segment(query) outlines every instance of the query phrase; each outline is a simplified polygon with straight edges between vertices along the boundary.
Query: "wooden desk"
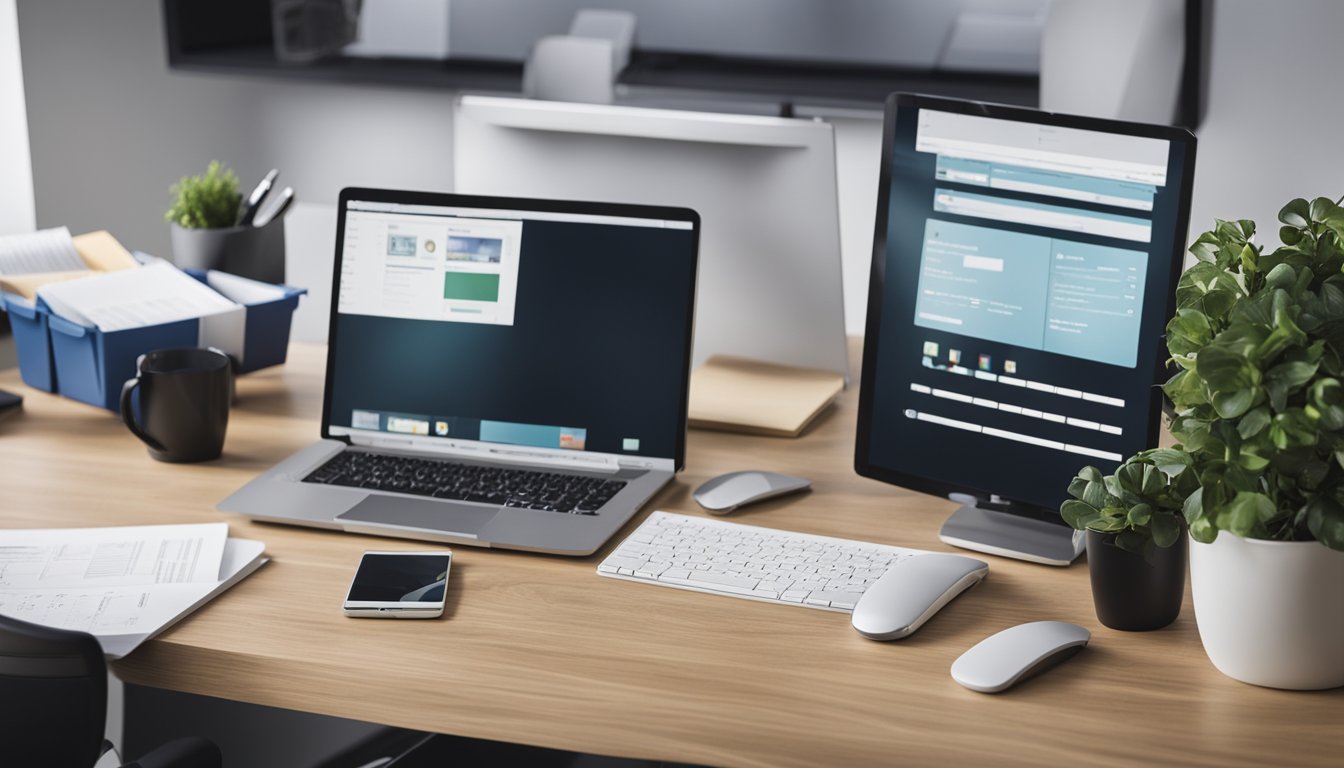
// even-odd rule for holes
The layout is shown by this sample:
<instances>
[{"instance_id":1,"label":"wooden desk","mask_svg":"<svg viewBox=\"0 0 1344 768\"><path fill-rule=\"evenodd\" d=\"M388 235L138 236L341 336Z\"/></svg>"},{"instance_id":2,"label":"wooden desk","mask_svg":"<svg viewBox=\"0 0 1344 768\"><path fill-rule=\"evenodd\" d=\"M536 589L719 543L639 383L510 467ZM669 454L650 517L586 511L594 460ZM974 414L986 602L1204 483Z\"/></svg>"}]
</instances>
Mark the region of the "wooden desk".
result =
<instances>
[{"instance_id":1,"label":"wooden desk","mask_svg":"<svg viewBox=\"0 0 1344 768\"><path fill-rule=\"evenodd\" d=\"M286 367L243 377L222 460L200 466L155 463L115 417L94 408L26 389L13 371L0 375L0 385L27 394L24 413L0 421L0 527L45 527L229 520L233 535L264 540L274 562L115 666L118 675L133 683L426 730L587 752L721 765L1059 764L1128 765L1159 762L1209 766L1338 763L1344 750L1344 693L1285 693L1237 683L1214 670L1200 647L1189 602L1173 627L1155 633L1121 633L1101 627L1093 613L1085 564L1062 570L991 557L991 576L907 640L879 644L856 635L843 614L779 606L599 578L594 569L614 541L592 558L575 559L458 547L443 621L359 621L342 616L339 603L360 553L367 548L415 548L416 543L250 523L214 510L214 504L260 471L318 436L324 349L296 345ZM692 431L686 470L650 507L701 515L690 489L723 470L756 467L800 474L816 481L811 495L765 503L735 515L740 522L938 550L937 530L952 504L859 478L851 469L857 390L852 388L802 439L792 440ZM972 693L950 680L948 667L960 653L988 634L1022 621L1071 620L1094 631L1092 647L1057 670L996 697Z\"/></svg>"}]
</instances>

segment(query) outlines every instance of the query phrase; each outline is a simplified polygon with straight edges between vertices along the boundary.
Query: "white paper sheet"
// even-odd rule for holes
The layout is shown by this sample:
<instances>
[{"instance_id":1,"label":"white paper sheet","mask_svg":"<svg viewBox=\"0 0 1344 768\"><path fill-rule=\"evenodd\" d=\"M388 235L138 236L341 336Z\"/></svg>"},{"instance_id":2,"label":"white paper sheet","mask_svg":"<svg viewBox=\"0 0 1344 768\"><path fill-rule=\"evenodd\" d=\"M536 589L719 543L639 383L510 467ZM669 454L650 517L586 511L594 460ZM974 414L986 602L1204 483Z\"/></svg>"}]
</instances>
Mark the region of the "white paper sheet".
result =
<instances>
[{"instance_id":1,"label":"white paper sheet","mask_svg":"<svg viewBox=\"0 0 1344 768\"><path fill-rule=\"evenodd\" d=\"M45 285L37 293L57 315L78 323L96 326L106 332L173 322L226 312L244 312L243 308L175 267L166 263L156 263L139 268L103 274L81 279Z\"/></svg>"},{"instance_id":2,"label":"white paper sheet","mask_svg":"<svg viewBox=\"0 0 1344 768\"><path fill-rule=\"evenodd\" d=\"M42 230L28 234L12 235L0 237L0 275L12 275L87 270L87 266L76 249L71 234L66 227Z\"/></svg>"},{"instance_id":3,"label":"white paper sheet","mask_svg":"<svg viewBox=\"0 0 1344 768\"><path fill-rule=\"evenodd\" d=\"M208 285L226 297L242 305L250 306L284 298L285 290L274 285L222 272L212 270L206 273Z\"/></svg>"},{"instance_id":4,"label":"white paper sheet","mask_svg":"<svg viewBox=\"0 0 1344 768\"><path fill-rule=\"evenodd\" d=\"M0 590L51 589L98 589L182 583L213 583L218 581L228 529L227 522L183 525L116 527L112 528L11 530L0 532Z\"/></svg>"},{"instance_id":5,"label":"white paper sheet","mask_svg":"<svg viewBox=\"0 0 1344 768\"><path fill-rule=\"evenodd\" d=\"M266 562L263 542L229 538L225 544L218 579L197 583L171 583L140 587L9 590L0 587L0 613L37 624L88 632L96 636L109 658L121 658L143 642L159 633L248 575Z\"/></svg>"}]
</instances>

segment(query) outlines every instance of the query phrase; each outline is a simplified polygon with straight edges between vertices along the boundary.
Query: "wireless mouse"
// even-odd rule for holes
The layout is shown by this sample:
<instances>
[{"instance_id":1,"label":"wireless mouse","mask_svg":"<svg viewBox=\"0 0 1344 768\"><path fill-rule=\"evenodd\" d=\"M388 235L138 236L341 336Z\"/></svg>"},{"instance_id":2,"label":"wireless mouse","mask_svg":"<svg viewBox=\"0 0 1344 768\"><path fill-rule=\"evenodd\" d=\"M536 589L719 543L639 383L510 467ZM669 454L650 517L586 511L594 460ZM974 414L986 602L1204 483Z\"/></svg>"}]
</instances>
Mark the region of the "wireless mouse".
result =
<instances>
[{"instance_id":1,"label":"wireless mouse","mask_svg":"<svg viewBox=\"0 0 1344 768\"><path fill-rule=\"evenodd\" d=\"M989 636L962 654L951 666L951 676L958 683L972 690L987 693L999 692L1009 688L1019 681L1070 657L1090 641L1090 631L1074 624L1056 621L1041 621L1018 625Z\"/></svg>"},{"instance_id":2,"label":"wireless mouse","mask_svg":"<svg viewBox=\"0 0 1344 768\"><path fill-rule=\"evenodd\" d=\"M704 508L713 514L725 514L741 506L777 496L806 489L812 485L810 480L771 472L751 470L728 473L709 479L693 492L693 498Z\"/></svg>"},{"instance_id":3,"label":"wireless mouse","mask_svg":"<svg viewBox=\"0 0 1344 768\"><path fill-rule=\"evenodd\" d=\"M874 640L891 640L903 638L913 633L949 601L984 578L988 571L988 563L972 558L958 555L930 553L899 560L865 590L852 611L852 624L859 633Z\"/></svg>"}]
</instances>

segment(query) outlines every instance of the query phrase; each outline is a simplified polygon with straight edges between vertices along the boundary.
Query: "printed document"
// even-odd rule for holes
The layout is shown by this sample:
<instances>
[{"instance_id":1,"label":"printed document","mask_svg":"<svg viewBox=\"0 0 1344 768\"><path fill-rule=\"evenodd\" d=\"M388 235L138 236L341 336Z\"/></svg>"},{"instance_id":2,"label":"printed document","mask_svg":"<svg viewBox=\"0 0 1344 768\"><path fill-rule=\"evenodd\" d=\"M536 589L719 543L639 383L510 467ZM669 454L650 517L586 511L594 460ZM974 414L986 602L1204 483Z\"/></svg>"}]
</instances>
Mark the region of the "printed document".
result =
<instances>
[{"instance_id":1,"label":"printed document","mask_svg":"<svg viewBox=\"0 0 1344 768\"><path fill-rule=\"evenodd\" d=\"M0 614L43 625L86 632L95 635L108 658L120 658L201 606L264 564L264 545L259 541L227 539L217 572L207 581L151 583L141 586L14 589L0 585Z\"/></svg>"},{"instance_id":2,"label":"printed document","mask_svg":"<svg viewBox=\"0 0 1344 768\"><path fill-rule=\"evenodd\" d=\"M266 561L262 542L228 538L227 523L79 529L7 530L0 537L0 614L39 624L87 632L97 637L106 655L118 659L252 572Z\"/></svg>"},{"instance_id":3,"label":"printed document","mask_svg":"<svg viewBox=\"0 0 1344 768\"><path fill-rule=\"evenodd\" d=\"M61 227L27 234L0 236L0 275L13 275L86 270L88 267L77 251L72 236L67 228Z\"/></svg>"},{"instance_id":4,"label":"printed document","mask_svg":"<svg viewBox=\"0 0 1344 768\"><path fill-rule=\"evenodd\" d=\"M55 314L77 323L95 326L107 332L180 321L229 312L243 313L242 307L168 263L156 263L133 269L102 274L82 279L44 285L37 293Z\"/></svg>"},{"instance_id":5,"label":"printed document","mask_svg":"<svg viewBox=\"0 0 1344 768\"><path fill-rule=\"evenodd\" d=\"M0 589L99 588L217 582L228 532L227 522L202 524L74 529L9 530L0 539Z\"/></svg>"}]
</instances>

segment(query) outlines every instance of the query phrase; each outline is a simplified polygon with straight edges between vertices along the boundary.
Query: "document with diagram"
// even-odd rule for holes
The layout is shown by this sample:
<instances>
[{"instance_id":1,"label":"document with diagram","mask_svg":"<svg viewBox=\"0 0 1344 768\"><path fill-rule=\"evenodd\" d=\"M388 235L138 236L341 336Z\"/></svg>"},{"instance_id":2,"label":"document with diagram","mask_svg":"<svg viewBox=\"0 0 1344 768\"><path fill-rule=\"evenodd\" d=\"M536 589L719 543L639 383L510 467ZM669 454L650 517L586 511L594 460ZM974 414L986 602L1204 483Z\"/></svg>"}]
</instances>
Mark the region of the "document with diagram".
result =
<instances>
[{"instance_id":1,"label":"document with diagram","mask_svg":"<svg viewBox=\"0 0 1344 768\"><path fill-rule=\"evenodd\" d=\"M88 632L96 637L110 658L122 657L266 563L262 542L228 538L227 523L80 529L5 531L0 544L0 614L42 625Z\"/></svg>"}]
</instances>

